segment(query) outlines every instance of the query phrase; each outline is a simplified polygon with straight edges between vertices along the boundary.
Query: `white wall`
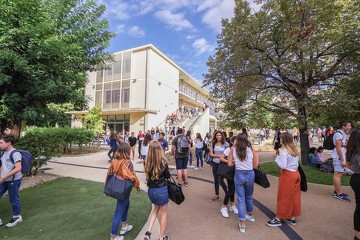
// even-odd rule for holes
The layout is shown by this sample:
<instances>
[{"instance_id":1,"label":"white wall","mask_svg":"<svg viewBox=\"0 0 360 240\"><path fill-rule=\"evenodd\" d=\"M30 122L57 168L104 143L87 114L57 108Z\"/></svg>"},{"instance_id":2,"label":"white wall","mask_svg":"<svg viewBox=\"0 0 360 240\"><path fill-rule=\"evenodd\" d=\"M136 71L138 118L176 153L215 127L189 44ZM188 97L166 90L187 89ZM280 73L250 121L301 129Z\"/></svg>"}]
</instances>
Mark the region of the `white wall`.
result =
<instances>
[{"instance_id":1,"label":"white wall","mask_svg":"<svg viewBox=\"0 0 360 240\"><path fill-rule=\"evenodd\" d=\"M210 115L209 112L209 108L207 108L202 114L199 120L193 128L192 130L193 134L194 137L196 133L200 133L203 139L208 131L209 133L209 119Z\"/></svg>"},{"instance_id":2,"label":"white wall","mask_svg":"<svg viewBox=\"0 0 360 240\"><path fill-rule=\"evenodd\" d=\"M85 96L89 97L90 99L89 103L89 107L90 109L94 107L95 105L95 88L92 86L95 86L96 82L96 72L87 72L88 76L87 75L88 81L88 82L85 87Z\"/></svg>"},{"instance_id":3,"label":"white wall","mask_svg":"<svg viewBox=\"0 0 360 240\"><path fill-rule=\"evenodd\" d=\"M172 65L167 61L155 52L153 50L149 50L148 73L148 81L147 104L147 108L153 110L157 111L157 114L148 114L147 119L145 125L145 130L150 129L159 125L163 121L164 121L167 115L175 112L178 107L179 95L178 91L179 87L179 70Z\"/></svg>"},{"instance_id":4,"label":"white wall","mask_svg":"<svg viewBox=\"0 0 360 240\"><path fill-rule=\"evenodd\" d=\"M145 108L145 85L146 63L146 50L144 51L136 52L132 53L131 60L131 79L137 79L136 80L134 84L132 80L130 82L130 94L129 107L132 108Z\"/></svg>"}]
</instances>

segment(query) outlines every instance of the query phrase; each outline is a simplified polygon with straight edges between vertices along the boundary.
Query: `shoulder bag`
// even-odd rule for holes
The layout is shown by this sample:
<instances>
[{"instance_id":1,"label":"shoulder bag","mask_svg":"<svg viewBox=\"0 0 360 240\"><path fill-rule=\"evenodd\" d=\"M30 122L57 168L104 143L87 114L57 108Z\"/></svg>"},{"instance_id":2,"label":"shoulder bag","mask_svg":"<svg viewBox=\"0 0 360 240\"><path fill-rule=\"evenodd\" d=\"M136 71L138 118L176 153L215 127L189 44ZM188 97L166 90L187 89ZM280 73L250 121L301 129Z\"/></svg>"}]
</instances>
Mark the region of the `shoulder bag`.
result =
<instances>
[{"instance_id":1,"label":"shoulder bag","mask_svg":"<svg viewBox=\"0 0 360 240\"><path fill-rule=\"evenodd\" d=\"M236 165L229 167L227 163L221 162L220 163L218 167L217 174L229 180L234 180L235 170L235 166Z\"/></svg>"},{"instance_id":2,"label":"shoulder bag","mask_svg":"<svg viewBox=\"0 0 360 240\"><path fill-rule=\"evenodd\" d=\"M255 183L256 183L263 187L263 188L267 188L270 187L270 184L268 180L265 172L261 170L260 166L260 164L256 170L254 167L255 179Z\"/></svg>"},{"instance_id":3,"label":"shoulder bag","mask_svg":"<svg viewBox=\"0 0 360 240\"><path fill-rule=\"evenodd\" d=\"M167 179L167 183L169 199L171 200L178 205L180 205L185 199L185 197L182 191L182 190L181 186L178 185L173 178L174 177L169 177L171 178Z\"/></svg>"},{"instance_id":4,"label":"shoulder bag","mask_svg":"<svg viewBox=\"0 0 360 240\"><path fill-rule=\"evenodd\" d=\"M116 173L110 173L107 178L104 189L104 194L105 194L118 200L124 200L130 197L130 194L134 184L132 180L128 179L123 179L115 174Z\"/></svg>"}]
</instances>

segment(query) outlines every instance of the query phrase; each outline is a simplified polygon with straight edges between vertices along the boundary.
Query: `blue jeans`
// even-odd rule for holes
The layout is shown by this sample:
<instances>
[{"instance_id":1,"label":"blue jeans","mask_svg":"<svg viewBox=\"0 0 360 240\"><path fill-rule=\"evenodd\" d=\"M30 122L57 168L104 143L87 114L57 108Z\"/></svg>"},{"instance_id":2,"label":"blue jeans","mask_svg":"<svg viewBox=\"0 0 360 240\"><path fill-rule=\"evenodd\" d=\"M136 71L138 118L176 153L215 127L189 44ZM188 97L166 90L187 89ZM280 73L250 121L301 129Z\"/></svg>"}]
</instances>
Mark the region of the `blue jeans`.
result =
<instances>
[{"instance_id":1,"label":"blue jeans","mask_svg":"<svg viewBox=\"0 0 360 240\"><path fill-rule=\"evenodd\" d=\"M190 149L189 160L189 165L191 166L192 165L193 155L191 150Z\"/></svg>"},{"instance_id":2,"label":"blue jeans","mask_svg":"<svg viewBox=\"0 0 360 240\"><path fill-rule=\"evenodd\" d=\"M13 217L16 217L20 215L21 213L21 207L19 195L19 190L22 180L23 179L21 179L13 181L5 182L4 181L1 185L0 183L0 198L4 195L7 190L8 192L10 204L12 205Z\"/></svg>"},{"instance_id":3,"label":"blue jeans","mask_svg":"<svg viewBox=\"0 0 360 240\"><path fill-rule=\"evenodd\" d=\"M116 236L117 235L120 223L125 223L127 222L127 218L130 202L129 198L123 201L117 200L116 210L115 211L113 220L112 225L111 234L112 236Z\"/></svg>"},{"instance_id":4,"label":"blue jeans","mask_svg":"<svg viewBox=\"0 0 360 240\"><path fill-rule=\"evenodd\" d=\"M235 183L235 187L238 203L238 216L240 221L245 221L245 207L246 205L246 210L248 214L252 214L253 212L253 199L252 197L254 189L254 185L255 175L253 170L245 171L239 170L235 170L235 178L234 176Z\"/></svg>"},{"instance_id":5,"label":"blue jeans","mask_svg":"<svg viewBox=\"0 0 360 240\"><path fill-rule=\"evenodd\" d=\"M199 160L201 163L201 167L203 167L203 161L202 152L203 150L199 148L196 148L196 152L195 150L196 156L196 162L197 160L196 164L198 168L199 166Z\"/></svg>"}]
</instances>

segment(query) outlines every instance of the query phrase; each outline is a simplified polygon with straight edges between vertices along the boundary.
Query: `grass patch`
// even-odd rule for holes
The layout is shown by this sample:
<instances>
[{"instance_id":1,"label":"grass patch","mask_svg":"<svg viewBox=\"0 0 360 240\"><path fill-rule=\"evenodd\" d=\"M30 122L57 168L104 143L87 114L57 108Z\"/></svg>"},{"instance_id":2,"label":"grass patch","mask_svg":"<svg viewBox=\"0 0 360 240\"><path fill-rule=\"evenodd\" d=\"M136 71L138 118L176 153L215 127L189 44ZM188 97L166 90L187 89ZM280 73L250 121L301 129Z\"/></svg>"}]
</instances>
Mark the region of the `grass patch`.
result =
<instances>
[{"instance_id":1,"label":"grass patch","mask_svg":"<svg viewBox=\"0 0 360 240\"><path fill-rule=\"evenodd\" d=\"M305 166L301 165L306 175L307 182L312 183L314 183L326 185L333 185L333 174L331 173L324 173L322 172L317 168L309 166ZM262 170L263 170L268 174L276 176L279 176L280 169L276 163L274 162L268 162L260 164ZM349 186L350 177L348 176L343 176L342 179L342 186Z\"/></svg>"},{"instance_id":2,"label":"grass patch","mask_svg":"<svg viewBox=\"0 0 360 240\"><path fill-rule=\"evenodd\" d=\"M103 196L103 184L94 182L70 178L61 178L21 191L20 193L23 221L13 228L8 229L3 226L0 232L0 239L21 240L35 239L39 240L46 239L71 239L82 240L95 239L99 240L104 239L109 239L113 215L116 207L116 201L112 198ZM128 222L133 225L134 229L125 235L126 239L135 239L137 235L147 220L148 215L151 209L151 204L145 192L137 193L134 189L131 194L130 207L128 215ZM5 225L12 216L12 210L7 196L0 200L1 212L1 217Z\"/></svg>"}]
</instances>

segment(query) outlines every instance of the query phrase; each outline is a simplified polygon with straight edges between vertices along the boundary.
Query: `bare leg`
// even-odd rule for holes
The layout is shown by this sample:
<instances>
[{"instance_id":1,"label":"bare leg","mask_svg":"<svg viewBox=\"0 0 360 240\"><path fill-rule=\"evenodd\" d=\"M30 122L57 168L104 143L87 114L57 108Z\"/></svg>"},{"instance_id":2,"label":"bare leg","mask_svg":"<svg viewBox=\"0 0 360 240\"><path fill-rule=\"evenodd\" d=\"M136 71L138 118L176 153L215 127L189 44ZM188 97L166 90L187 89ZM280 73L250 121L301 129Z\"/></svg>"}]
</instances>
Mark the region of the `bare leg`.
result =
<instances>
[{"instance_id":1,"label":"bare leg","mask_svg":"<svg viewBox=\"0 0 360 240\"><path fill-rule=\"evenodd\" d=\"M184 169L183 171L184 177L184 181L187 182L188 182L188 174L187 169Z\"/></svg>"},{"instance_id":2,"label":"bare leg","mask_svg":"<svg viewBox=\"0 0 360 240\"><path fill-rule=\"evenodd\" d=\"M343 174L340 172L338 172L334 171L333 179L334 185L335 190L337 194L341 194L342 192L341 183L341 179Z\"/></svg>"},{"instance_id":3,"label":"bare leg","mask_svg":"<svg viewBox=\"0 0 360 240\"><path fill-rule=\"evenodd\" d=\"M150 216L149 226L148 227L147 231L151 232L152 229L155 221L159 212L160 207L155 205L153 205L154 207L152 212Z\"/></svg>"},{"instance_id":4,"label":"bare leg","mask_svg":"<svg viewBox=\"0 0 360 240\"><path fill-rule=\"evenodd\" d=\"M177 170L178 182L180 184L182 184L182 170Z\"/></svg>"},{"instance_id":5,"label":"bare leg","mask_svg":"<svg viewBox=\"0 0 360 240\"><path fill-rule=\"evenodd\" d=\"M167 205L163 206L161 206L160 209L159 219L160 227L160 239L162 240L165 233L166 226L167 222Z\"/></svg>"}]
</instances>

